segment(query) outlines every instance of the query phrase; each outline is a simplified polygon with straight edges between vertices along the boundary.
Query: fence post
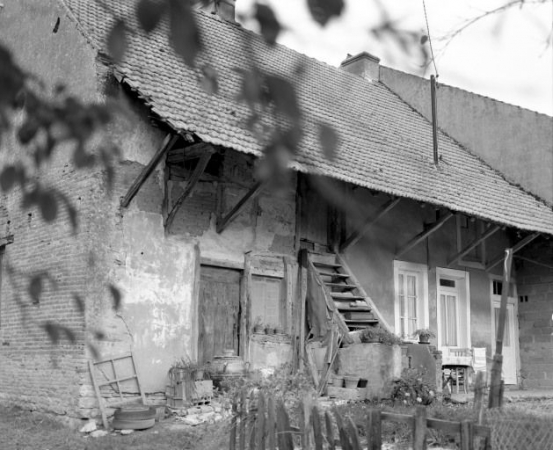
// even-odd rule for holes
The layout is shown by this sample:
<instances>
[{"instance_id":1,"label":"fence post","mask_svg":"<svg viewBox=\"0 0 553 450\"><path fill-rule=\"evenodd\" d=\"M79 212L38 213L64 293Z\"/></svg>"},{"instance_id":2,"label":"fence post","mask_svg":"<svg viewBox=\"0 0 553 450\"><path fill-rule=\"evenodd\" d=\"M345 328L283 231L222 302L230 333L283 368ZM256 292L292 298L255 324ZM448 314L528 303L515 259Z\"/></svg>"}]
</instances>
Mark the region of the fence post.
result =
<instances>
[{"instance_id":1,"label":"fence post","mask_svg":"<svg viewBox=\"0 0 553 450\"><path fill-rule=\"evenodd\" d=\"M246 446L246 429L247 407L247 397L245 389L241 391L240 406L240 417L239 440L239 450L245 450Z\"/></svg>"},{"instance_id":2,"label":"fence post","mask_svg":"<svg viewBox=\"0 0 553 450\"><path fill-rule=\"evenodd\" d=\"M326 435L329 446L329 450L335 450L335 443L333 433L332 419L330 414L328 410L325 413L326 431Z\"/></svg>"},{"instance_id":3,"label":"fence post","mask_svg":"<svg viewBox=\"0 0 553 450\"><path fill-rule=\"evenodd\" d=\"M362 450L361 445L358 434L357 428L355 424L351 418L348 418L348 430L351 437L351 446L353 450Z\"/></svg>"},{"instance_id":4,"label":"fence post","mask_svg":"<svg viewBox=\"0 0 553 450\"><path fill-rule=\"evenodd\" d=\"M381 411L378 409L370 409L368 413L368 422L366 431L367 437L367 450L381 450L382 443L381 438Z\"/></svg>"},{"instance_id":5,"label":"fence post","mask_svg":"<svg viewBox=\"0 0 553 450\"><path fill-rule=\"evenodd\" d=\"M279 450L294 450L292 431L290 425L289 418L282 401L279 401L277 407L277 419L278 441L278 446Z\"/></svg>"},{"instance_id":6,"label":"fence post","mask_svg":"<svg viewBox=\"0 0 553 450\"><path fill-rule=\"evenodd\" d=\"M473 428L472 423L468 420L463 420L461 423L461 435L460 444L461 450L473 450Z\"/></svg>"},{"instance_id":7,"label":"fence post","mask_svg":"<svg viewBox=\"0 0 553 450\"><path fill-rule=\"evenodd\" d=\"M323 450L323 442L322 425L318 409L315 404L313 405L311 417L312 419L312 424L314 436L314 442L315 450Z\"/></svg>"},{"instance_id":8,"label":"fence post","mask_svg":"<svg viewBox=\"0 0 553 450\"><path fill-rule=\"evenodd\" d=\"M276 421L275 410L275 405L274 398L271 394L268 399L268 419L267 417L268 425L268 438L269 450L276 450L276 444L275 425Z\"/></svg>"},{"instance_id":9,"label":"fence post","mask_svg":"<svg viewBox=\"0 0 553 450\"><path fill-rule=\"evenodd\" d=\"M311 450L311 441L310 437L311 423L311 407L312 403L311 401L311 397L307 396L303 398L302 406L302 410L300 427L302 432L301 438L302 442L302 448L305 450Z\"/></svg>"},{"instance_id":10,"label":"fence post","mask_svg":"<svg viewBox=\"0 0 553 450\"><path fill-rule=\"evenodd\" d=\"M423 406L417 406L416 409L414 430L413 437L413 450L426 450L426 441L427 419L426 408Z\"/></svg>"},{"instance_id":11,"label":"fence post","mask_svg":"<svg viewBox=\"0 0 553 450\"><path fill-rule=\"evenodd\" d=\"M229 450L234 450L236 449L237 419L237 400L235 399L232 404L232 417L231 424L230 437Z\"/></svg>"},{"instance_id":12,"label":"fence post","mask_svg":"<svg viewBox=\"0 0 553 450\"><path fill-rule=\"evenodd\" d=\"M352 450L349 439L343 424L342 419L337 410L334 408L333 410L339 434L342 450Z\"/></svg>"},{"instance_id":13,"label":"fence post","mask_svg":"<svg viewBox=\"0 0 553 450\"><path fill-rule=\"evenodd\" d=\"M258 396L257 409L257 414L255 434L256 437L255 442L255 450L265 450L265 398L264 394L260 392Z\"/></svg>"}]
</instances>

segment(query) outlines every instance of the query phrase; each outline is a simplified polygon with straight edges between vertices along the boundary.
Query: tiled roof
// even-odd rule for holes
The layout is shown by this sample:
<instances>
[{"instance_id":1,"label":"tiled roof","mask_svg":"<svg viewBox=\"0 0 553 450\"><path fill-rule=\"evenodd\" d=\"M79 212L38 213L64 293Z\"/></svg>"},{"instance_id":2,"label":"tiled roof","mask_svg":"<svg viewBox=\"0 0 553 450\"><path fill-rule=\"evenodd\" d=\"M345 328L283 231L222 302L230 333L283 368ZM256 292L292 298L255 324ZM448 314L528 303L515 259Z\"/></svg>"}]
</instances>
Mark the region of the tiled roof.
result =
<instances>
[{"instance_id":1,"label":"tiled roof","mask_svg":"<svg viewBox=\"0 0 553 450\"><path fill-rule=\"evenodd\" d=\"M207 94L199 83L199 72L184 65L167 43L167 28L165 24L149 36L139 29L133 10L134 1L116 0L61 0L68 6L80 29L96 49L102 49L106 34L114 22L113 13L126 20L133 31L129 37L129 48L124 61L118 68L124 75L124 81L139 93L158 116L176 130L196 133L202 140L247 153L259 155L262 147L245 126L249 111L246 105L236 100L242 78L235 69L249 69L252 56L263 70L292 80L295 84L304 116L304 133L294 166L298 171L322 174L364 187L445 207L495 222L523 229L553 234L553 211L541 201L508 182L496 171L445 135L438 136L441 158L439 169L433 165L431 124L382 84L371 82L281 46L268 47L259 36L236 25L200 12L196 15L206 48L198 60L198 66L208 63L216 69L219 79L219 93L214 95ZM321 121L330 125L339 133L340 141L336 157L332 162L325 157L318 141L318 125ZM300 64L305 68L301 75L292 75Z\"/></svg>"}]
</instances>

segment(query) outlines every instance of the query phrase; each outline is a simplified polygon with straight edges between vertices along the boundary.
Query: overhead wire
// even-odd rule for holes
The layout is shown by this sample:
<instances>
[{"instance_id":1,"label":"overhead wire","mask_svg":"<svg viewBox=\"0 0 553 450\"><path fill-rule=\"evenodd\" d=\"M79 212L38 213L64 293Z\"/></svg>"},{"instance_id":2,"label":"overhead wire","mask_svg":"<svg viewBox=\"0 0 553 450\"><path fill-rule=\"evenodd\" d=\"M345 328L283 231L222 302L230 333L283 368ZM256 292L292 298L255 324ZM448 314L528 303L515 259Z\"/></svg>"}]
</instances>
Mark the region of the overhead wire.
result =
<instances>
[{"instance_id":1,"label":"overhead wire","mask_svg":"<svg viewBox=\"0 0 553 450\"><path fill-rule=\"evenodd\" d=\"M428 18L425 0L422 0L425 19L427 32L427 36L428 38L431 55L432 65L433 63L435 73L437 79L439 76L438 71L435 59L433 48L432 40L430 31Z\"/></svg>"}]
</instances>

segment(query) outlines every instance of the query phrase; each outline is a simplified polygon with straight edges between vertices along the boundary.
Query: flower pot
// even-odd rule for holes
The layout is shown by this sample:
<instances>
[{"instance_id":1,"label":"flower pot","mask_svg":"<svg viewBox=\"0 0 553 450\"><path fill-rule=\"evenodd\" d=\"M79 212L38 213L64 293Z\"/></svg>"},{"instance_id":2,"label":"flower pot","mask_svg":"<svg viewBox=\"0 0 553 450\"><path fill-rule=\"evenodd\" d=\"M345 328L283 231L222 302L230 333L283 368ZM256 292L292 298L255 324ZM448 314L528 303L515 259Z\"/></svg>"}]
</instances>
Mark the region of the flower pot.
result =
<instances>
[{"instance_id":1,"label":"flower pot","mask_svg":"<svg viewBox=\"0 0 553 450\"><path fill-rule=\"evenodd\" d=\"M264 328L260 325L255 325L253 328L254 335L255 334L265 334L265 332Z\"/></svg>"},{"instance_id":2,"label":"flower pot","mask_svg":"<svg viewBox=\"0 0 553 450\"><path fill-rule=\"evenodd\" d=\"M280 326L275 328L275 334L284 334L284 328Z\"/></svg>"},{"instance_id":3,"label":"flower pot","mask_svg":"<svg viewBox=\"0 0 553 450\"><path fill-rule=\"evenodd\" d=\"M271 327L266 327L265 330L266 334L269 335L274 335L275 333L275 328Z\"/></svg>"},{"instance_id":4,"label":"flower pot","mask_svg":"<svg viewBox=\"0 0 553 450\"><path fill-rule=\"evenodd\" d=\"M357 386L359 382L359 377L353 377L345 376L344 379L345 388L352 389L357 388Z\"/></svg>"},{"instance_id":5,"label":"flower pot","mask_svg":"<svg viewBox=\"0 0 553 450\"><path fill-rule=\"evenodd\" d=\"M426 335L419 335L419 344L429 344L430 342L430 336Z\"/></svg>"},{"instance_id":6,"label":"flower pot","mask_svg":"<svg viewBox=\"0 0 553 450\"><path fill-rule=\"evenodd\" d=\"M333 378L333 386L336 387L340 388L343 387L344 377L339 375L334 375Z\"/></svg>"}]
</instances>

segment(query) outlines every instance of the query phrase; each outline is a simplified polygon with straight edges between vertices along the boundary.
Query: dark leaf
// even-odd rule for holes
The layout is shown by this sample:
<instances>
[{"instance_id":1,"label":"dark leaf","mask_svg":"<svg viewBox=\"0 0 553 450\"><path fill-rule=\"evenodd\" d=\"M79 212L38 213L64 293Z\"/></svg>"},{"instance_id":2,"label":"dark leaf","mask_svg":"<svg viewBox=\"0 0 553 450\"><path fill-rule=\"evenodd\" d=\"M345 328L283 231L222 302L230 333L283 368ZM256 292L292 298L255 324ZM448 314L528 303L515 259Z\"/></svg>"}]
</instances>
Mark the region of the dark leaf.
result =
<instances>
[{"instance_id":1,"label":"dark leaf","mask_svg":"<svg viewBox=\"0 0 553 450\"><path fill-rule=\"evenodd\" d=\"M336 132L332 127L328 125L323 123L319 123L318 128L318 133L319 141L323 150L323 152L326 158L332 161L336 155L336 150L338 143L338 136Z\"/></svg>"},{"instance_id":2,"label":"dark leaf","mask_svg":"<svg viewBox=\"0 0 553 450\"><path fill-rule=\"evenodd\" d=\"M344 0L307 0L308 7L311 14L315 21L321 25L321 26L325 26L329 20L333 17L337 17L341 15L343 11L344 7Z\"/></svg>"},{"instance_id":3,"label":"dark leaf","mask_svg":"<svg viewBox=\"0 0 553 450\"><path fill-rule=\"evenodd\" d=\"M281 30L281 26L276 17L273 10L270 6L262 4L256 4L255 19L259 22L261 33L267 43L274 45L279 34Z\"/></svg>"},{"instance_id":4,"label":"dark leaf","mask_svg":"<svg viewBox=\"0 0 553 450\"><path fill-rule=\"evenodd\" d=\"M93 360L98 361L100 358L100 354L96 346L91 343L87 343L87 346L92 356Z\"/></svg>"},{"instance_id":5,"label":"dark leaf","mask_svg":"<svg viewBox=\"0 0 553 450\"><path fill-rule=\"evenodd\" d=\"M218 91L218 83L217 72L211 65L207 65L202 68L203 77L201 81L202 86L208 94L216 94Z\"/></svg>"},{"instance_id":6,"label":"dark leaf","mask_svg":"<svg viewBox=\"0 0 553 450\"><path fill-rule=\"evenodd\" d=\"M84 301L81 296L77 294L73 294L73 298L74 302L78 309L81 314L84 314L85 312L85 305Z\"/></svg>"},{"instance_id":7,"label":"dark leaf","mask_svg":"<svg viewBox=\"0 0 553 450\"><path fill-rule=\"evenodd\" d=\"M123 58L128 46L125 23L121 20L118 20L111 30L108 36L107 43L109 53L115 62L121 62Z\"/></svg>"},{"instance_id":8,"label":"dark leaf","mask_svg":"<svg viewBox=\"0 0 553 450\"><path fill-rule=\"evenodd\" d=\"M31 280L28 288L29 294L34 304L38 304L40 301L40 297L42 293L43 289L43 279L42 275L35 275Z\"/></svg>"},{"instance_id":9,"label":"dark leaf","mask_svg":"<svg viewBox=\"0 0 553 450\"><path fill-rule=\"evenodd\" d=\"M120 291L113 285L109 285L109 289L113 300L113 309L116 311L120 310L122 298Z\"/></svg>"},{"instance_id":10,"label":"dark leaf","mask_svg":"<svg viewBox=\"0 0 553 450\"><path fill-rule=\"evenodd\" d=\"M420 39L421 46L422 45L424 45L428 40L428 36L426 35L422 35Z\"/></svg>"},{"instance_id":11,"label":"dark leaf","mask_svg":"<svg viewBox=\"0 0 553 450\"><path fill-rule=\"evenodd\" d=\"M70 343L75 343L76 341L76 336L74 332L70 328L66 327L60 327L63 332L66 336Z\"/></svg>"},{"instance_id":12,"label":"dark leaf","mask_svg":"<svg viewBox=\"0 0 553 450\"><path fill-rule=\"evenodd\" d=\"M94 334L95 339L100 340L105 340L106 338L106 336L104 332L100 331L95 331Z\"/></svg>"},{"instance_id":13,"label":"dark leaf","mask_svg":"<svg viewBox=\"0 0 553 450\"><path fill-rule=\"evenodd\" d=\"M170 29L169 36L171 45L178 55L182 57L185 63L191 67L194 67L194 61L202 46L199 28L198 28L192 12L189 0L169 0L169 9Z\"/></svg>"},{"instance_id":14,"label":"dark leaf","mask_svg":"<svg viewBox=\"0 0 553 450\"><path fill-rule=\"evenodd\" d=\"M262 92L262 87L260 74L256 70L250 71L246 71L238 69L234 69L242 75L242 83L239 96L239 100L244 100L252 110L257 103L261 102Z\"/></svg>"},{"instance_id":15,"label":"dark leaf","mask_svg":"<svg viewBox=\"0 0 553 450\"><path fill-rule=\"evenodd\" d=\"M12 189L18 178L19 173L18 169L14 166L5 166L0 175L0 186L3 192L7 192Z\"/></svg>"},{"instance_id":16,"label":"dark leaf","mask_svg":"<svg viewBox=\"0 0 553 450\"><path fill-rule=\"evenodd\" d=\"M50 191L45 191L40 194L39 201L39 206L43 219L47 222L52 222L56 219L58 211L58 203L55 195Z\"/></svg>"},{"instance_id":17,"label":"dark leaf","mask_svg":"<svg viewBox=\"0 0 553 450\"><path fill-rule=\"evenodd\" d=\"M60 339L60 327L56 324L50 321L47 321L43 326L50 339L53 344L58 344L58 343Z\"/></svg>"},{"instance_id":18,"label":"dark leaf","mask_svg":"<svg viewBox=\"0 0 553 450\"><path fill-rule=\"evenodd\" d=\"M76 210L71 204L67 203L66 207L72 227L75 232L78 227L78 215Z\"/></svg>"},{"instance_id":19,"label":"dark leaf","mask_svg":"<svg viewBox=\"0 0 553 450\"><path fill-rule=\"evenodd\" d=\"M160 20L165 10L166 3L161 3L151 0L140 0L136 7L136 12L140 26L148 33L154 30Z\"/></svg>"},{"instance_id":20,"label":"dark leaf","mask_svg":"<svg viewBox=\"0 0 553 450\"><path fill-rule=\"evenodd\" d=\"M21 144L25 145L29 143L36 135L39 129L39 123L32 118L28 118L28 120L19 128L18 133L18 138Z\"/></svg>"},{"instance_id":21,"label":"dark leaf","mask_svg":"<svg viewBox=\"0 0 553 450\"><path fill-rule=\"evenodd\" d=\"M269 91L270 98L274 101L277 111L287 116L293 120L297 120L301 117L301 113L298 102L295 89L291 83L284 79L278 76L269 75L267 78L267 84Z\"/></svg>"}]
</instances>

